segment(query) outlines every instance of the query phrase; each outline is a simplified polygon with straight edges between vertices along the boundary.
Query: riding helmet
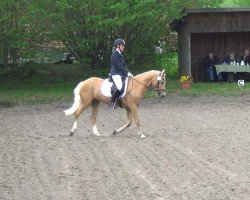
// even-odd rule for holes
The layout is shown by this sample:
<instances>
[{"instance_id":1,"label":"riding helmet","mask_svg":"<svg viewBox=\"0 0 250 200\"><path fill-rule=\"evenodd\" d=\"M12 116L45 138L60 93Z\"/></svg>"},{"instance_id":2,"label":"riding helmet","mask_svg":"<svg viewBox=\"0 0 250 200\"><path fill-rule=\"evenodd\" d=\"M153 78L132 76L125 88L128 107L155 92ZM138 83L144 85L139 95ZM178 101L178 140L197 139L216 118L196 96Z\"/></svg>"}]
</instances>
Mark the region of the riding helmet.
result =
<instances>
[{"instance_id":1,"label":"riding helmet","mask_svg":"<svg viewBox=\"0 0 250 200\"><path fill-rule=\"evenodd\" d=\"M125 41L122 39L116 39L114 43L114 46L120 45L124 45L125 47Z\"/></svg>"}]
</instances>

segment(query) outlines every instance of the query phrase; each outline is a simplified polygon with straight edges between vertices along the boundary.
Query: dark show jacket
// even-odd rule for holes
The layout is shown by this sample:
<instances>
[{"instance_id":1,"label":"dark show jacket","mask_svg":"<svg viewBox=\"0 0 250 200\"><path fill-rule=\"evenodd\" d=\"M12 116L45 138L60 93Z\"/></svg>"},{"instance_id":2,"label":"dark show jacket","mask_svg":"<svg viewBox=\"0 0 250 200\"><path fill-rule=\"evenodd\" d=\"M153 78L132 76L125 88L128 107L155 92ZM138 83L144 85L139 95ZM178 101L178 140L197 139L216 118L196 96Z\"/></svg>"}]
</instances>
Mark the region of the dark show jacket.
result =
<instances>
[{"instance_id":1,"label":"dark show jacket","mask_svg":"<svg viewBox=\"0 0 250 200\"><path fill-rule=\"evenodd\" d=\"M123 77L127 75L129 71L125 63L124 58L116 49L112 54L111 57L111 70L110 74L111 76L115 75L119 75Z\"/></svg>"},{"instance_id":2,"label":"dark show jacket","mask_svg":"<svg viewBox=\"0 0 250 200\"><path fill-rule=\"evenodd\" d=\"M213 60L208 57L210 56L206 56L203 60L202 64L205 69L211 68L209 67L215 68L215 64L216 66L219 62L218 58L215 56L214 56Z\"/></svg>"}]
</instances>

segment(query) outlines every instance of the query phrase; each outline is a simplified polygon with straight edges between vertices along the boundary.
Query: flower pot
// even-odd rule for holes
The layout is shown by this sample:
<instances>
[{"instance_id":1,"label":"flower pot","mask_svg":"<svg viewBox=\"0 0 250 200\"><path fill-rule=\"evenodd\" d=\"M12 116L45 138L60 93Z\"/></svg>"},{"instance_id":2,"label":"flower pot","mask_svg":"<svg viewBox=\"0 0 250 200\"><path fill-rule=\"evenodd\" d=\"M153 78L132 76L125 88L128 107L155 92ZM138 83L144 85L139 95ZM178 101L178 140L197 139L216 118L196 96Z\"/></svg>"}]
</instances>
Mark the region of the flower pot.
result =
<instances>
[{"instance_id":1,"label":"flower pot","mask_svg":"<svg viewBox=\"0 0 250 200\"><path fill-rule=\"evenodd\" d=\"M181 88L184 89L190 89L192 85L191 82L181 82Z\"/></svg>"}]
</instances>

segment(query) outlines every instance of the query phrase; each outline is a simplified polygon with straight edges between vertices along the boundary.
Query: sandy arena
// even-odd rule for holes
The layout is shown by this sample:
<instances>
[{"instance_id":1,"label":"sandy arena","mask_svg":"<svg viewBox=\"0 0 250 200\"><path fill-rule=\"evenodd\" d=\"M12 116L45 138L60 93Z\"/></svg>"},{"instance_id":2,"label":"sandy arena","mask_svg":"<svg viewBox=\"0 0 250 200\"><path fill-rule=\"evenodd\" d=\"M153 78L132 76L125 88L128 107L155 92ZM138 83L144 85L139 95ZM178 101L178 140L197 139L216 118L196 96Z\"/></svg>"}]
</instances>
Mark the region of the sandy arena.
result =
<instances>
[{"instance_id":1,"label":"sandy arena","mask_svg":"<svg viewBox=\"0 0 250 200\"><path fill-rule=\"evenodd\" d=\"M152 99L143 99L138 110L143 132L147 136L144 140L139 138L134 124L123 132L115 136L112 135L113 130L125 124L126 120L125 110L111 111L105 104L101 104L98 117L97 124L102 136L98 137L92 134L92 128L89 117L91 112L90 107L80 117L78 129L74 136L69 136L69 132L73 124L73 116L66 117L62 111L71 107L70 103L58 105L20 106L0 109L0 200L38 199L65 200L201 200L246 200L250 198L250 96L232 97L183 97L171 96L164 100Z\"/></svg>"}]
</instances>

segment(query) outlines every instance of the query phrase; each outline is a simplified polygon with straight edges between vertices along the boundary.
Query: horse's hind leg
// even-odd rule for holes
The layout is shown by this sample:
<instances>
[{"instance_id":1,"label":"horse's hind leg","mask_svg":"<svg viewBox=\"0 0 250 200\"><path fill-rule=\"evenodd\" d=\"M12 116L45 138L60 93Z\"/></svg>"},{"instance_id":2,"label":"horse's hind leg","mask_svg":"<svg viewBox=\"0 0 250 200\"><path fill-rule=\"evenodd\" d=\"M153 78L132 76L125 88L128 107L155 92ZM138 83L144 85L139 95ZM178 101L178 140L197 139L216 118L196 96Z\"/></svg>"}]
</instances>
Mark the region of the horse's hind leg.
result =
<instances>
[{"instance_id":1,"label":"horse's hind leg","mask_svg":"<svg viewBox=\"0 0 250 200\"><path fill-rule=\"evenodd\" d=\"M98 112L98 107L99 109L100 102L96 100L93 100L91 105L92 107L91 120L93 127L93 133L98 136L100 136L99 132L96 125L96 120Z\"/></svg>"},{"instance_id":2,"label":"horse's hind leg","mask_svg":"<svg viewBox=\"0 0 250 200\"><path fill-rule=\"evenodd\" d=\"M75 120L72 128L70 131L70 136L72 136L75 132L77 129L77 122L78 124L77 120Z\"/></svg>"},{"instance_id":3,"label":"horse's hind leg","mask_svg":"<svg viewBox=\"0 0 250 200\"><path fill-rule=\"evenodd\" d=\"M88 106L88 104L84 103L81 102L78 109L75 113L75 120L72 128L70 132L70 136L72 136L75 132L77 129L78 120L80 115Z\"/></svg>"},{"instance_id":4,"label":"horse's hind leg","mask_svg":"<svg viewBox=\"0 0 250 200\"><path fill-rule=\"evenodd\" d=\"M123 126L113 131L113 135L117 134L123 131L131 125L132 121L131 110L128 108L126 108L127 112L127 120L128 120L126 124Z\"/></svg>"}]
</instances>

